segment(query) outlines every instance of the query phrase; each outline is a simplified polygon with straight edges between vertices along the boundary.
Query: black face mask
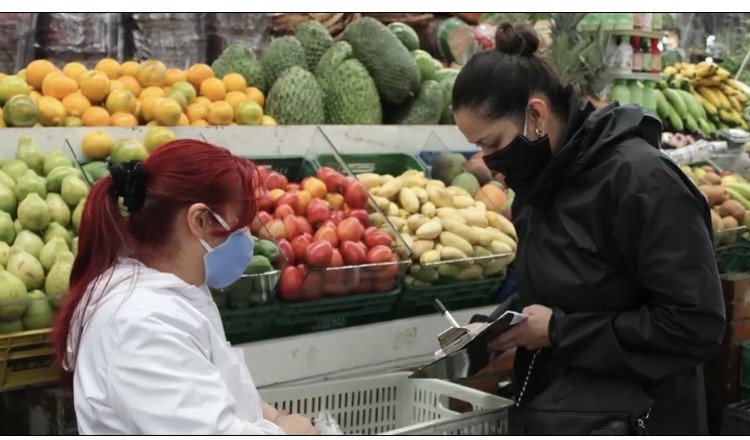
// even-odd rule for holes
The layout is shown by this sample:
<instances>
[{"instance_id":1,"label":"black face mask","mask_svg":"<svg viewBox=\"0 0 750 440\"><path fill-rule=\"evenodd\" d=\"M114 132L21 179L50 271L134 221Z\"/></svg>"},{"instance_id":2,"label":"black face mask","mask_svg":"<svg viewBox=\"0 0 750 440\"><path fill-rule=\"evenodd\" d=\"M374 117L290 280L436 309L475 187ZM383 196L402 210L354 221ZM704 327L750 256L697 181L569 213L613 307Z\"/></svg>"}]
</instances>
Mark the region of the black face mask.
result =
<instances>
[{"instance_id":1,"label":"black face mask","mask_svg":"<svg viewBox=\"0 0 750 440\"><path fill-rule=\"evenodd\" d=\"M498 151L483 157L485 163L490 170L502 173L505 177L506 184L514 191L529 189L533 184L535 180L550 161L552 156L549 138L545 135L533 141L529 141L523 134L519 134L508 146Z\"/></svg>"}]
</instances>

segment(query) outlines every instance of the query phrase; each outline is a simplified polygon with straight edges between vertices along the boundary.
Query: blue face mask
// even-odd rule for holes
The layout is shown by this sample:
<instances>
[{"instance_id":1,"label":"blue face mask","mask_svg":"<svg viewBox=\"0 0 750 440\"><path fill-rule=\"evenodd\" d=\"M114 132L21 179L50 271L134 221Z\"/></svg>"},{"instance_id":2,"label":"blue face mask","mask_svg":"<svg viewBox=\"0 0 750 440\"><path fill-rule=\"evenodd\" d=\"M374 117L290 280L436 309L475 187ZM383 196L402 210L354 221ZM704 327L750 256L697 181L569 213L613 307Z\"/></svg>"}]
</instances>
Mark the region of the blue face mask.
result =
<instances>
[{"instance_id":1,"label":"blue face mask","mask_svg":"<svg viewBox=\"0 0 750 440\"><path fill-rule=\"evenodd\" d=\"M220 289L227 287L237 281L243 274L252 258L254 245L250 232L243 228L236 231L229 235L223 243L213 249L204 239L198 239L207 252L204 257L205 282L209 287ZM227 232L231 229L224 219L212 212L212 214Z\"/></svg>"}]
</instances>

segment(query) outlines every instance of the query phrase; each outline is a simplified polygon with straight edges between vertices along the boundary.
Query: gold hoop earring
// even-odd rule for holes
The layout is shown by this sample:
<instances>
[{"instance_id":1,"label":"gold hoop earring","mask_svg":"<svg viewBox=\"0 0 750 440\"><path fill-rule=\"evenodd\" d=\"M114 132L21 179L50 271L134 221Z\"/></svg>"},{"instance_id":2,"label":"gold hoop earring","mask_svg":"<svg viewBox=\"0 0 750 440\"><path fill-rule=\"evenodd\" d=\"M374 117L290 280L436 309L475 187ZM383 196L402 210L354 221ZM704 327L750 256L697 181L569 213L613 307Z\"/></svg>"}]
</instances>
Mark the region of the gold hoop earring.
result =
<instances>
[{"instance_id":1,"label":"gold hoop earring","mask_svg":"<svg viewBox=\"0 0 750 440\"><path fill-rule=\"evenodd\" d=\"M534 130L536 131L535 132L538 136L542 136L544 134L543 130L542 130L538 128Z\"/></svg>"}]
</instances>

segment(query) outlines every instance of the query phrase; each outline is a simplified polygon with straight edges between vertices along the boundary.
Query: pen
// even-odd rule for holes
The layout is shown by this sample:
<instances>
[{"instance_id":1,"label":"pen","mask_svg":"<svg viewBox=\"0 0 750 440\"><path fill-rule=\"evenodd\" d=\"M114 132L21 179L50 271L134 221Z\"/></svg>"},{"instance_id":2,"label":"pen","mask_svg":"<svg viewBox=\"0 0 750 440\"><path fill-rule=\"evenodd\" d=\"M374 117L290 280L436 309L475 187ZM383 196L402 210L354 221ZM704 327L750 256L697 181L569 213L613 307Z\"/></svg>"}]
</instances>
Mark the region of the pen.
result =
<instances>
[{"instance_id":1,"label":"pen","mask_svg":"<svg viewBox=\"0 0 750 440\"><path fill-rule=\"evenodd\" d=\"M445 307L439 299L435 299L434 302L436 308L440 313L443 316L449 321L452 326L457 328L460 327L460 326L450 313Z\"/></svg>"}]
</instances>

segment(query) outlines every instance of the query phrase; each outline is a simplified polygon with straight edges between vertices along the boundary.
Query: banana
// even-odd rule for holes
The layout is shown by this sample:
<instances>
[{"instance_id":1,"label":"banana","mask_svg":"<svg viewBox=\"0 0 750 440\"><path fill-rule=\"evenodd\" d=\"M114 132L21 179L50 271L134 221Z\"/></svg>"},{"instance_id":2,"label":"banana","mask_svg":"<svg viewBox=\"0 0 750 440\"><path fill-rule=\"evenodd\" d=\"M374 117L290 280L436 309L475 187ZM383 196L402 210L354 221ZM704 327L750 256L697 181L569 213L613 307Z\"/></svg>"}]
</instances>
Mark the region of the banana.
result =
<instances>
[{"instance_id":1,"label":"banana","mask_svg":"<svg viewBox=\"0 0 750 440\"><path fill-rule=\"evenodd\" d=\"M721 85L723 81L719 80L716 80L715 77L709 77L707 78L699 78L693 81L692 85L696 87L717 87Z\"/></svg>"},{"instance_id":2,"label":"banana","mask_svg":"<svg viewBox=\"0 0 750 440\"><path fill-rule=\"evenodd\" d=\"M726 97L729 101L731 105L732 109L739 112L742 111L742 105L737 98L733 96Z\"/></svg>"},{"instance_id":3,"label":"banana","mask_svg":"<svg viewBox=\"0 0 750 440\"><path fill-rule=\"evenodd\" d=\"M716 95L712 89L704 87L697 87L696 89L699 94L705 99L709 102L717 109L719 109L723 107L722 103ZM710 110L709 113L713 113Z\"/></svg>"},{"instance_id":4,"label":"banana","mask_svg":"<svg viewBox=\"0 0 750 440\"><path fill-rule=\"evenodd\" d=\"M713 104L709 100L699 93L696 92L694 95L698 100L706 111L708 115L716 115L718 112L718 108Z\"/></svg>"},{"instance_id":5,"label":"banana","mask_svg":"<svg viewBox=\"0 0 750 440\"><path fill-rule=\"evenodd\" d=\"M695 70L694 66L687 66L685 69L680 72L681 75L688 79L693 79L697 78L696 70Z\"/></svg>"},{"instance_id":6,"label":"banana","mask_svg":"<svg viewBox=\"0 0 750 440\"><path fill-rule=\"evenodd\" d=\"M723 68L719 67L716 72L716 76L717 76L723 80L728 80L731 76L730 72Z\"/></svg>"}]
</instances>

